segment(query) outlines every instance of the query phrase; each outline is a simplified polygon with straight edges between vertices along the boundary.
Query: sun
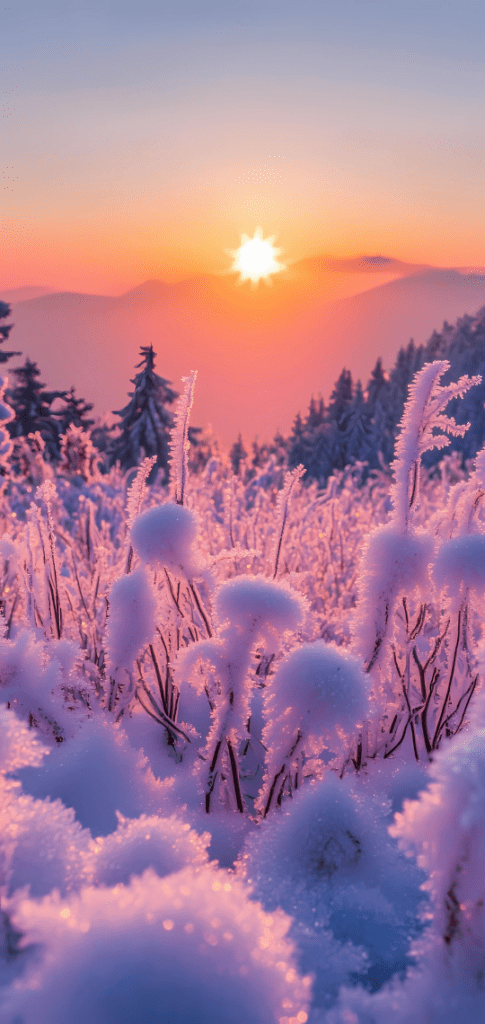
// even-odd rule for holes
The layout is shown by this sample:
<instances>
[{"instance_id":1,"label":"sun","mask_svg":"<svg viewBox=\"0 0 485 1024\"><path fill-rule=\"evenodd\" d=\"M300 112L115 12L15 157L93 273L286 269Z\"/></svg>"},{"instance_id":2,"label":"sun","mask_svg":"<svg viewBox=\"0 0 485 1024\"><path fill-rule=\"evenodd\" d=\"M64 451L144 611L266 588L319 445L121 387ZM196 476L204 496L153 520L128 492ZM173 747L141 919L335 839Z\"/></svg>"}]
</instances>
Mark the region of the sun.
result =
<instances>
[{"instance_id":1,"label":"sun","mask_svg":"<svg viewBox=\"0 0 485 1024\"><path fill-rule=\"evenodd\" d=\"M240 283L250 279L253 286L257 285L260 279L264 279L266 284L271 284L270 275L285 269L285 265L277 261L276 257L283 251L273 246L275 235L264 240L262 228L256 227L253 239L242 233L240 246L236 251L228 250L228 254L235 260L229 272L240 272Z\"/></svg>"}]
</instances>

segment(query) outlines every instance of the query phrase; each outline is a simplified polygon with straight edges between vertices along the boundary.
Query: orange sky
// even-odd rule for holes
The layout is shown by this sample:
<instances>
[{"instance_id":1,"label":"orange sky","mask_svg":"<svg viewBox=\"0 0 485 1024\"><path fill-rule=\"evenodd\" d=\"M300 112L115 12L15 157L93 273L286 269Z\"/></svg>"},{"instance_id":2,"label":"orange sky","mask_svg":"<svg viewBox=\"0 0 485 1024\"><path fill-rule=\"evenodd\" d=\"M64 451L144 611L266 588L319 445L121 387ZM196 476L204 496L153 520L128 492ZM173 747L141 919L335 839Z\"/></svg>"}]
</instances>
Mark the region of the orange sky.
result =
<instances>
[{"instance_id":1,"label":"orange sky","mask_svg":"<svg viewBox=\"0 0 485 1024\"><path fill-rule=\"evenodd\" d=\"M342 257L374 252L441 266L485 266L483 186L485 163L483 28L485 8L474 0L397 0L392 4L379 0L301 0L297 6L268 0L223 0L165 2L122 0L68 8L58 0L20 0L3 13L2 41L9 60L1 70L3 95L0 289L42 284L58 289L117 294L148 278L175 280L199 271L222 273L231 263L224 250L237 248L242 231L251 234L260 223L266 235L276 235L288 261L323 252Z\"/></svg>"}]
</instances>

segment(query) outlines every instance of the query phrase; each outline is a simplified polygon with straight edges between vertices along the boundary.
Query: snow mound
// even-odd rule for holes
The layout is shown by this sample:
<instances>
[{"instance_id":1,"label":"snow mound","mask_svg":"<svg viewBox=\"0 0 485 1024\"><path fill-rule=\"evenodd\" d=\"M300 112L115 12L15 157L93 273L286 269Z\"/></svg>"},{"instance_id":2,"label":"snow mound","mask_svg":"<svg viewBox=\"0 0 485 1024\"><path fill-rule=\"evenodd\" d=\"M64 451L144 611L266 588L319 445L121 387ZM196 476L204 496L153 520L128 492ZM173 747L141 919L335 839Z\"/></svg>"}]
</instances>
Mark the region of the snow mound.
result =
<instances>
[{"instance_id":1,"label":"snow mound","mask_svg":"<svg viewBox=\"0 0 485 1024\"><path fill-rule=\"evenodd\" d=\"M120 883L127 884L132 875L141 875L147 868L151 868L161 877L174 873L189 864L197 868L208 862L207 848L211 837L207 831L201 837L179 817L173 815L169 818L142 815L137 819L128 819L118 814L119 824L117 830L105 838L99 837L91 843L84 860L83 874L86 883L112 886Z\"/></svg>"},{"instance_id":2,"label":"snow mound","mask_svg":"<svg viewBox=\"0 0 485 1024\"><path fill-rule=\"evenodd\" d=\"M191 867L162 880L150 869L127 885L110 888L85 887L79 896L65 902L57 892L39 902L20 898L13 909L12 921L24 934L23 945L40 942L44 955L16 984L1 990L1 1020L7 1024L87 1024L107 1024L108 1020L117 1024L265 1024L306 1024L311 978L301 978L294 967L293 946L286 937L290 920L281 910L269 915L249 899L244 885L228 873L209 866L196 872Z\"/></svg>"},{"instance_id":3,"label":"snow mound","mask_svg":"<svg viewBox=\"0 0 485 1024\"><path fill-rule=\"evenodd\" d=\"M24 788L34 796L58 798L67 806L74 808L78 821L95 835L107 835L117 828L116 810L133 819L143 813L158 813L163 807L171 780L159 781L155 779L146 758L131 747L123 730L106 719L98 718L85 722L74 738L53 749L45 766L39 768L27 767L17 772Z\"/></svg>"}]
</instances>

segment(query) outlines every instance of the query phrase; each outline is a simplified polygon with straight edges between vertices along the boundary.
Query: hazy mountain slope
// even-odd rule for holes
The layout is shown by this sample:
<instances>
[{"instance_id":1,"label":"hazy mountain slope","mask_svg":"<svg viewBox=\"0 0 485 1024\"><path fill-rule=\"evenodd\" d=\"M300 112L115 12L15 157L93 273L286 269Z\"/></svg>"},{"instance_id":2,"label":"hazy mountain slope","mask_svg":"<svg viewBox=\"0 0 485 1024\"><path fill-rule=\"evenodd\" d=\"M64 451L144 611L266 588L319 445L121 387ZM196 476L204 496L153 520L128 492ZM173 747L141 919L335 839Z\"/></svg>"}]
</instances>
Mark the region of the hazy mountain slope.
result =
<instances>
[{"instance_id":1,"label":"hazy mountain slope","mask_svg":"<svg viewBox=\"0 0 485 1024\"><path fill-rule=\"evenodd\" d=\"M372 288L383 277L354 267L338 273L314 261L301 261L276 278L273 288L237 286L233 278L200 275L174 285L152 280L119 297L64 293L37 297L13 304L12 344L39 363L44 380L52 387L68 387L72 385L100 411L119 408L125 403L140 345L153 344L157 353L157 371L179 387L181 377L195 368L200 370L192 422L203 425L210 421L223 442L231 442L240 429L246 436L271 437L277 427L287 432L298 409L305 410L312 392L327 396L344 365L365 382L378 355L390 366L399 348L413 336L417 343L426 341L435 328L440 329L444 319L453 321L465 313L474 313L485 301L485 275L429 268L409 274L416 268L386 267L385 275L407 274ZM362 282L364 275L367 291L330 301L335 292Z\"/></svg>"}]
</instances>

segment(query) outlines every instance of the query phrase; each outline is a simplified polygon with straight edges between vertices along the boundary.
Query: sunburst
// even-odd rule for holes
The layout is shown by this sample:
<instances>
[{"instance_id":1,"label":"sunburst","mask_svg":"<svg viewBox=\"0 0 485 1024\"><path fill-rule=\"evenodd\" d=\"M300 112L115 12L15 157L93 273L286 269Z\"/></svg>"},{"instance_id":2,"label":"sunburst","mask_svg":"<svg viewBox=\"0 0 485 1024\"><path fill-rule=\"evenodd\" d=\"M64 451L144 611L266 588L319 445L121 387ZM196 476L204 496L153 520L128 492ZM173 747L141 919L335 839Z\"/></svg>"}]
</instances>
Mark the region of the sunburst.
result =
<instances>
[{"instance_id":1,"label":"sunburst","mask_svg":"<svg viewBox=\"0 0 485 1024\"><path fill-rule=\"evenodd\" d=\"M228 250L228 254L233 258L233 264L229 272L238 272L240 276L240 283L250 279L252 286L256 286L259 282L263 278L266 284L272 284L271 275L285 269L285 265L275 258L281 254L282 250L274 246L275 236L264 239L262 228L257 226L253 238L242 233L240 247L236 250Z\"/></svg>"}]
</instances>

